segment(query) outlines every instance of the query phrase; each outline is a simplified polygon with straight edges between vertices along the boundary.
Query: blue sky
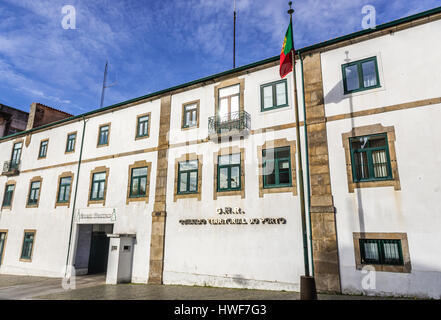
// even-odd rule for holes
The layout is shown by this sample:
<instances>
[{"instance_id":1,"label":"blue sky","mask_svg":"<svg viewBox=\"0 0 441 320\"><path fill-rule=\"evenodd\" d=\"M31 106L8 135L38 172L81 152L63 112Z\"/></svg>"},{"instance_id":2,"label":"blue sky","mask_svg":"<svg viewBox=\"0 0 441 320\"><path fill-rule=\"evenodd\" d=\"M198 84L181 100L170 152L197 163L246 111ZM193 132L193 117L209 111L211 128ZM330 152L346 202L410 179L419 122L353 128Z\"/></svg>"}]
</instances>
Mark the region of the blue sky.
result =
<instances>
[{"instance_id":1,"label":"blue sky","mask_svg":"<svg viewBox=\"0 0 441 320\"><path fill-rule=\"evenodd\" d=\"M0 103L28 111L31 102L39 102L76 115L99 108L105 60L109 61L109 81L117 84L106 91L105 106L124 101L176 85L227 70L232 69L233 0L98 0L0 0ZM362 7L367 4L374 5L377 13L377 24L383 23L440 6L440 0L304 0L295 2L294 35L297 49L302 47L361 30ZM237 0L238 15L237 26L237 48L236 65L240 66L278 55L289 20L287 13L287 0ZM64 5L73 5L76 10L76 29L63 30L61 22L63 18L62 9Z\"/></svg>"}]
</instances>

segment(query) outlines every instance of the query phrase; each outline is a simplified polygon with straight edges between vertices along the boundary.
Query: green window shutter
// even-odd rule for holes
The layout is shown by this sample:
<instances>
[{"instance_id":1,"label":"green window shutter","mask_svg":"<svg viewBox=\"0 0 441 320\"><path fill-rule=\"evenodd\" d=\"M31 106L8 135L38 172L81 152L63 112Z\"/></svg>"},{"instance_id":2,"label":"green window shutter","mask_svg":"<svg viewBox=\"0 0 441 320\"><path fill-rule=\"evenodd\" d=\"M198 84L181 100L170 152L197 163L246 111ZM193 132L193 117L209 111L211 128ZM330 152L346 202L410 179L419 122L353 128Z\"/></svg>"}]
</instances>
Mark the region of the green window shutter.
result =
<instances>
[{"instance_id":1,"label":"green window shutter","mask_svg":"<svg viewBox=\"0 0 441 320\"><path fill-rule=\"evenodd\" d=\"M98 172L100 173L95 173L93 174L91 191L90 200L103 200L104 198L104 194L106 179L106 172Z\"/></svg>"},{"instance_id":2,"label":"green window shutter","mask_svg":"<svg viewBox=\"0 0 441 320\"><path fill-rule=\"evenodd\" d=\"M147 180L148 167L142 167L140 168L134 168L131 170L130 195L131 198L144 197L146 196Z\"/></svg>"},{"instance_id":3,"label":"green window shutter","mask_svg":"<svg viewBox=\"0 0 441 320\"><path fill-rule=\"evenodd\" d=\"M32 251L34 239L34 233L32 232L26 232L24 236L23 245L21 256L21 260L22 259L30 260L31 258Z\"/></svg>"},{"instance_id":4,"label":"green window shutter","mask_svg":"<svg viewBox=\"0 0 441 320\"><path fill-rule=\"evenodd\" d=\"M359 239L360 250L361 260L362 264L394 265L403 265L403 257L401 244L401 240L393 239Z\"/></svg>"},{"instance_id":5,"label":"green window shutter","mask_svg":"<svg viewBox=\"0 0 441 320\"><path fill-rule=\"evenodd\" d=\"M177 192L179 194L190 194L198 192L198 160L189 160L191 161L178 162L178 182L177 187L178 185Z\"/></svg>"},{"instance_id":6,"label":"green window shutter","mask_svg":"<svg viewBox=\"0 0 441 320\"><path fill-rule=\"evenodd\" d=\"M106 145L108 144L109 126L107 125L105 126L100 127L99 138L99 145Z\"/></svg>"},{"instance_id":7,"label":"green window shutter","mask_svg":"<svg viewBox=\"0 0 441 320\"><path fill-rule=\"evenodd\" d=\"M149 117L150 116L146 115L138 118L137 133L137 137L143 137L148 136Z\"/></svg>"},{"instance_id":8,"label":"green window shutter","mask_svg":"<svg viewBox=\"0 0 441 320\"><path fill-rule=\"evenodd\" d=\"M58 203L64 203L68 202L70 197L71 187L72 178L70 177L64 177L60 179L60 183L57 200Z\"/></svg>"},{"instance_id":9,"label":"green window shutter","mask_svg":"<svg viewBox=\"0 0 441 320\"><path fill-rule=\"evenodd\" d=\"M39 158L45 158L47 154L48 141L46 140L44 141L42 141L40 145L39 154Z\"/></svg>"},{"instance_id":10,"label":"green window shutter","mask_svg":"<svg viewBox=\"0 0 441 320\"><path fill-rule=\"evenodd\" d=\"M371 57L363 60L352 62L342 65L343 81L344 89L344 93L347 94L370 89L381 87L379 77L377 58L375 57Z\"/></svg>"},{"instance_id":11,"label":"green window shutter","mask_svg":"<svg viewBox=\"0 0 441 320\"><path fill-rule=\"evenodd\" d=\"M5 207L11 206L13 194L15 186L13 185L7 185L5 189L5 192L3 201L2 206Z\"/></svg>"},{"instance_id":12,"label":"green window shutter","mask_svg":"<svg viewBox=\"0 0 441 320\"><path fill-rule=\"evenodd\" d=\"M75 144L76 138L76 134L71 134L69 135L68 136L66 146L66 152L70 152L74 151Z\"/></svg>"},{"instance_id":13,"label":"green window shutter","mask_svg":"<svg viewBox=\"0 0 441 320\"><path fill-rule=\"evenodd\" d=\"M41 182L39 181L35 181L31 183L30 193L29 194L28 203L29 205L33 205L38 203L39 195L41 186Z\"/></svg>"},{"instance_id":14,"label":"green window shutter","mask_svg":"<svg viewBox=\"0 0 441 320\"><path fill-rule=\"evenodd\" d=\"M184 106L183 123L183 127L186 128L192 127L197 125L197 116L198 118L197 109L197 103L193 103L195 104L192 104Z\"/></svg>"},{"instance_id":15,"label":"green window shutter","mask_svg":"<svg viewBox=\"0 0 441 320\"><path fill-rule=\"evenodd\" d=\"M287 81L286 79L278 81L272 83L261 85L261 111L266 111L284 107L288 106L288 98Z\"/></svg>"},{"instance_id":16,"label":"green window shutter","mask_svg":"<svg viewBox=\"0 0 441 320\"><path fill-rule=\"evenodd\" d=\"M217 191L228 191L241 190L241 153L218 156L218 168L217 172L218 176L217 181Z\"/></svg>"},{"instance_id":17,"label":"green window shutter","mask_svg":"<svg viewBox=\"0 0 441 320\"><path fill-rule=\"evenodd\" d=\"M288 187L292 186L291 161L290 147L279 147L281 148L270 149L266 149L262 151L263 161L263 178L264 188L273 188Z\"/></svg>"},{"instance_id":18,"label":"green window shutter","mask_svg":"<svg viewBox=\"0 0 441 320\"><path fill-rule=\"evenodd\" d=\"M387 137L387 133L382 134L379 134L357 137L350 138L350 148L352 168L353 182L370 181L393 180Z\"/></svg>"}]
</instances>

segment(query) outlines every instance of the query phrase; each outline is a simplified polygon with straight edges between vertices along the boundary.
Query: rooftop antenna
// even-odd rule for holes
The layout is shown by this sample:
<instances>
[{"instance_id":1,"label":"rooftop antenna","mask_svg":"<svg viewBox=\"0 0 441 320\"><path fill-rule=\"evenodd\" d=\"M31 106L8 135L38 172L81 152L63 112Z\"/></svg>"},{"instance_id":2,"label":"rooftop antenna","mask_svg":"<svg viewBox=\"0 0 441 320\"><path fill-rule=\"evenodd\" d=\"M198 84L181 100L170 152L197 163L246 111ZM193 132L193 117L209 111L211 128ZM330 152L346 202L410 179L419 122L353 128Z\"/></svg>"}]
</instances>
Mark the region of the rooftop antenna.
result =
<instances>
[{"instance_id":1,"label":"rooftop antenna","mask_svg":"<svg viewBox=\"0 0 441 320\"><path fill-rule=\"evenodd\" d=\"M117 82L115 82L109 85L106 85L107 76L108 68L108 62L106 59L106 63L105 67L103 83L101 99L100 108L104 107L103 106L104 101L105 89L113 86L116 85Z\"/></svg>"},{"instance_id":2,"label":"rooftop antenna","mask_svg":"<svg viewBox=\"0 0 441 320\"><path fill-rule=\"evenodd\" d=\"M236 66L235 60L236 46L236 0L234 0L234 28L233 45L233 68L237 67Z\"/></svg>"}]
</instances>

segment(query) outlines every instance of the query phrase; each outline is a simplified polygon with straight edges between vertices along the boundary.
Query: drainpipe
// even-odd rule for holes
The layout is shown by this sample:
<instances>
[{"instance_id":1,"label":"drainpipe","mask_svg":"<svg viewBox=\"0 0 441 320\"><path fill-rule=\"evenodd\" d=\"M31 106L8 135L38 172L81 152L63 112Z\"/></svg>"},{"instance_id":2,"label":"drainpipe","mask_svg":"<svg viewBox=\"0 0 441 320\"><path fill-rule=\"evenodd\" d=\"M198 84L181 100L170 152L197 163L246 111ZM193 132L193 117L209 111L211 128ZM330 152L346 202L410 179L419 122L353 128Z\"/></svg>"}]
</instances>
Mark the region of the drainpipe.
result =
<instances>
[{"instance_id":1,"label":"drainpipe","mask_svg":"<svg viewBox=\"0 0 441 320\"><path fill-rule=\"evenodd\" d=\"M82 158L84 140L86 123L85 117L83 115L83 124L82 139L80 148L80 152L77 170L76 181L74 196L72 207L72 211L70 229L68 248L67 259L66 257L66 262L65 279L67 276L68 267L69 263L69 259L71 251L72 236L74 219L77 194L79 182L79 176Z\"/></svg>"},{"instance_id":2,"label":"drainpipe","mask_svg":"<svg viewBox=\"0 0 441 320\"><path fill-rule=\"evenodd\" d=\"M311 218L310 205L311 207L310 200L311 196L310 185L310 178L309 161L308 140L307 129L306 116L305 93L304 78L303 59L299 50L298 53L301 64L301 69L302 91L303 110L304 114L304 125L305 147L306 167L307 189L308 210L309 230L309 242L310 246L311 266L311 271L313 277L314 275L314 267L313 254L312 239Z\"/></svg>"}]
</instances>

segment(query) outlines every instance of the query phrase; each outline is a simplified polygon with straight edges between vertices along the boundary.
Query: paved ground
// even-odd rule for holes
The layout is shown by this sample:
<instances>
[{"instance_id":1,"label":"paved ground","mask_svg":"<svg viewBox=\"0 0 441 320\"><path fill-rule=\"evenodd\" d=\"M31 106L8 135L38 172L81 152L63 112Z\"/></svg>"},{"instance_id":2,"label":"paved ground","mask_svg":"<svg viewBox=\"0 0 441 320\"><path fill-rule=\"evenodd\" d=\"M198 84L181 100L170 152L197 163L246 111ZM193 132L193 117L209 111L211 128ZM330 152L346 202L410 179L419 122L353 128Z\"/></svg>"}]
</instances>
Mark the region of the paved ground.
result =
<instances>
[{"instance_id":1,"label":"paved ground","mask_svg":"<svg viewBox=\"0 0 441 320\"><path fill-rule=\"evenodd\" d=\"M0 275L0 300L8 300L35 299L36 296L53 294L62 293L66 291L63 287L62 283L62 279L58 278L33 277L29 276ZM77 277L76 283L76 287L78 290L86 288L104 285L105 281L104 275L92 275L94 276Z\"/></svg>"},{"instance_id":2,"label":"paved ground","mask_svg":"<svg viewBox=\"0 0 441 320\"><path fill-rule=\"evenodd\" d=\"M51 278L20 276L0 275L0 299L40 299L63 300L299 300L299 293L293 292L238 289L215 288L209 287L173 286L134 284L105 285L105 279L103 275L77 277L76 282L76 289L72 290L67 290L63 289L61 279L55 278ZM340 295L319 295L319 300L348 300L361 299L365 300L380 299L376 297L356 296Z\"/></svg>"}]
</instances>

